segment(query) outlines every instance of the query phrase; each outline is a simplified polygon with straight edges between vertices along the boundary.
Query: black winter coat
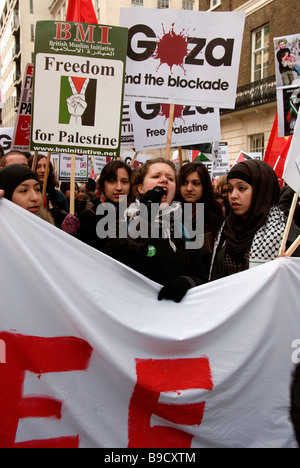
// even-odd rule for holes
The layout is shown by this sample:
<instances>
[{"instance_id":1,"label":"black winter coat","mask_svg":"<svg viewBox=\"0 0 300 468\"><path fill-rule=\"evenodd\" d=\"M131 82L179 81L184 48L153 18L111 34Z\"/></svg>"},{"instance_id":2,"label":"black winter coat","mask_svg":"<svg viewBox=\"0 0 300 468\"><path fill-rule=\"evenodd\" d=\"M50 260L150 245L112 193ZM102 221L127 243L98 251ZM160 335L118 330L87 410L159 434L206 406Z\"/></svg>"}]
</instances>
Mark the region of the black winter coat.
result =
<instances>
[{"instance_id":1,"label":"black winter coat","mask_svg":"<svg viewBox=\"0 0 300 468\"><path fill-rule=\"evenodd\" d=\"M170 281L181 276L187 277L192 287L206 283L208 279L210 260L210 254L203 251L203 249L191 250L187 249L186 239L182 237L178 240L172 235L171 240L177 248L175 252L171 245L169 239L165 239L161 236L158 238L143 238L133 239L127 231L127 238L110 239L106 240L105 253L159 284L164 285Z\"/></svg>"}]
</instances>

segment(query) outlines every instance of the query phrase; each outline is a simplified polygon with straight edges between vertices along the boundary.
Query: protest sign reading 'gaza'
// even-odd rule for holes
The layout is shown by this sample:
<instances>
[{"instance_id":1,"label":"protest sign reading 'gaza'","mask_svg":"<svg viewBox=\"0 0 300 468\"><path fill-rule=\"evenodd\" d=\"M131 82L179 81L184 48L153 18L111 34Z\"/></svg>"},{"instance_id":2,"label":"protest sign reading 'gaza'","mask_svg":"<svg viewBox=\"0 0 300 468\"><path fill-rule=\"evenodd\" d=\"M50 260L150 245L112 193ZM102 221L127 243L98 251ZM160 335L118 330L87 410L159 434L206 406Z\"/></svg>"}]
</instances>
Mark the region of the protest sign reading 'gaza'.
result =
<instances>
[{"instance_id":1,"label":"protest sign reading 'gaza'","mask_svg":"<svg viewBox=\"0 0 300 468\"><path fill-rule=\"evenodd\" d=\"M154 102L184 105L185 104L227 108L234 108L245 17L245 12L203 12L175 10L139 9L129 9L123 8L120 15L120 25L129 28L129 38L126 71L125 98L129 100Z\"/></svg>"},{"instance_id":2,"label":"protest sign reading 'gaza'","mask_svg":"<svg viewBox=\"0 0 300 468\"><path fill-rule=\"evenodd\" d=\"M37 23L36 33L33 119L31 139L31 150L71 153L93 155L118 156L120 150L121 112L123 100L124 79L128 31L124 28L82 23L43 21Z\"/></svg>"}]
</instances>

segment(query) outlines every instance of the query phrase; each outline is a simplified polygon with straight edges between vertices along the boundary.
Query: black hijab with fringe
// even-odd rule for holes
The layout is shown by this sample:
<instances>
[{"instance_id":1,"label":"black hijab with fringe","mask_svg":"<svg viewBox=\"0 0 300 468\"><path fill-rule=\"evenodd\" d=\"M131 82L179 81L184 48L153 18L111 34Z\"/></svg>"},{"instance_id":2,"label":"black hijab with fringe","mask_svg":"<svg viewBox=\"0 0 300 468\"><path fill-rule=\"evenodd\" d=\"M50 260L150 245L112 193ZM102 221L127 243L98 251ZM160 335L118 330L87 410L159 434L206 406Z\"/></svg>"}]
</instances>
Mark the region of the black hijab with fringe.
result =
<instances>
[{"instance_id":1,"label":"black hijab with fringe","mask_svg":"<svg viewBox=\"0 0 300 468\"><path fill-rule=\"evenodd\" d=\"M3 197L11 201L15 190L21 183L27 180L33 179L39 182L37 177L34 172L30 169L24 166L15 164L4 167L4 168L0 170L0 189L4 190L5 193Z\"/></svg>"},{"instance_id":2,"label":"black hijab with fringe","mask_svg":"<svg viewBox=\"0 0 300 468\"><path fill-rule=\"evenodd\" d=\"M258 160L248 160L237 164L232 168L227 177L228 181L232 179L239 179L244 181L251 185L253 189L252 203L249 211L245 217L237 215L231 210L226 222L225 231L228 251L232 259L236 261L241 261L250 250L255 234L265 223L271 208L279 203L280 195L280 188L277 176L274 170L265 162Z\"/></svg>"}]
</instances>

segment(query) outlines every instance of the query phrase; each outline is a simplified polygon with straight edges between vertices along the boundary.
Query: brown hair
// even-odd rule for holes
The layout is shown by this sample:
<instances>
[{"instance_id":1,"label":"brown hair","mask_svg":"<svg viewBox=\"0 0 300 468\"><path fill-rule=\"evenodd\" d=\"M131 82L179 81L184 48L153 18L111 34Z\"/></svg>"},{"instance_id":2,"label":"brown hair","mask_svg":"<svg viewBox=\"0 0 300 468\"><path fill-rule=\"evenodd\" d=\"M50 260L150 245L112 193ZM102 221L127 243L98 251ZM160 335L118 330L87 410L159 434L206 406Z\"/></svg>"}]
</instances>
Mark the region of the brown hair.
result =
<instances>
[{"instance_id":1,"label":"brown hair","mask_svg":"<svg viewBox=\"0 0 300 468\"><path fill-rule=\"evenodd\" d=\"M12 155L19 155L23 156L27 159L28 159L25 153L22 152L18 150L12 150L10 151L1 157L0 158L0 167L2 168L6 166L7 162L7 158Z\"/></svg>"},{"instance_id":2,"label":"brown hair","mask_svg":"<svg viewBox=\"0 0 300 468\"><path fill-rule=\"evenodd\" d=\"M57 180L52 163L50 161L48 178L47 185L47 192L50 190L55 188L58 184ZM42 159L47 159L47 156L40 154L39 154L37 158L37 163ZM32 155L28 162L29 163L29 167L32 168L34 159L34 155L33 157Z\"/></svg>"},{"instance_id":3,"label":"brown hair","mask_svg":"<svg viewBox=\"0 0 300 468\"><path fill-rule=\"evenodd\" d=\"M158 163L162 163L166 164L171 167L174 172L176 184L176 186L178 185L178 181L176 167L173 162L163 158L155 158L157 159L153 159L149 160L133 172L132 187L133 195L136 199L140 197L140 193L138 191L138 186L142 184L143 184L145 178L148 172L149 168L153 165Z\"/></svg>"}]
</instances>

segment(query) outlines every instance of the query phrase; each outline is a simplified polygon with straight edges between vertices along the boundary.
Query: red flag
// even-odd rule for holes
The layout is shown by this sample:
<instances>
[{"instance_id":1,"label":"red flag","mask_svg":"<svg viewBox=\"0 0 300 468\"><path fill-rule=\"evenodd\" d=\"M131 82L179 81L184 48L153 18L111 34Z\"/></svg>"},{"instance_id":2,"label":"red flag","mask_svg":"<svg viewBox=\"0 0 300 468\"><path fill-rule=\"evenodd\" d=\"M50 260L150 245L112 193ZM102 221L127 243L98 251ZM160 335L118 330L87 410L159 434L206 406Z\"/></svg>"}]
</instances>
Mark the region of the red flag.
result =
<instances>
[{"instance_id":1,"label":"red flag","mask_svg":"<svg viewBox=\"0 0 300 468\"><path fill-rule=\"evenodd\" d=\"M67 13L66 17L66 21L70 21L86 23L98 24L98 20L91 0L69 0Z\"/></svg>"},{"instance_id":2,"label":"red flag","mask_svg":"<svg viewBox=\"0 0 300 468\"><path fill-rule=\"evenodd\" d=\"M279 180L283 184L282 178L284 170L285 163L290 146L292 140L292 136L288 137L278 137L278 114L276 114L273 125L268 144L265 154L264 161L270 165L275 171Z\"/></svg>"}]
</instances>

